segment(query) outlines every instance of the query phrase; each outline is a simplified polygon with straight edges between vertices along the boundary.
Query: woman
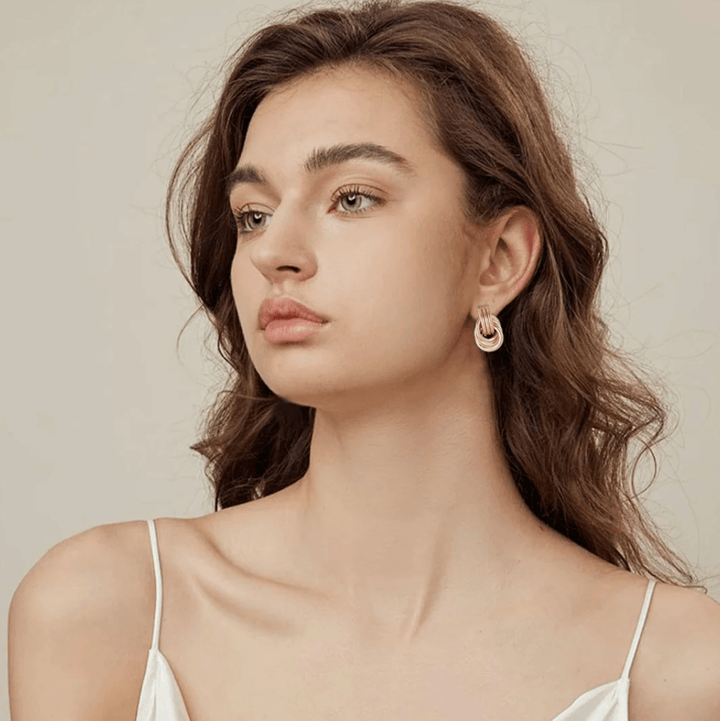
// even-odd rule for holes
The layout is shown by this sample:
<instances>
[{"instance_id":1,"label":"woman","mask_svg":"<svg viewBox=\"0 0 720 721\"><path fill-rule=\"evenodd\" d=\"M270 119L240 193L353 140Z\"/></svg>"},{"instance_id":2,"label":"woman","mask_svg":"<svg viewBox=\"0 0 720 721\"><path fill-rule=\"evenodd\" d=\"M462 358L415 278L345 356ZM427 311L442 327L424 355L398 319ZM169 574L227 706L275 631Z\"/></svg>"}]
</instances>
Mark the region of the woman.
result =
<instances>
[{"instance_id":1,"label":"woman","mask_svg":"<svg viewBox=\"0 0 720 721\"><path fill-rule=\"evenodd\" d=\"M231 59L224 89L210 119L179 160L168 193L168 232L176 199L185 221L191 284L217 330L221 352L233 369L232 386L219 397L197 450L207 458L217 509L205 517L103 525L60 543L33 568L15 593L10 618L12 707L15 721L54 718L221 721L232 718L590 721L707 721L720 719L720 610L681 559L660 538L635 497L630 449L635 440L648 452L665 430L663 404L609 345L596 300L608 251L605 237L576 181L569 153L558 136L539 83L517 45L495 21L463 4L389 0L299 13L257 31Z\"/></svg>"}]
</instances>

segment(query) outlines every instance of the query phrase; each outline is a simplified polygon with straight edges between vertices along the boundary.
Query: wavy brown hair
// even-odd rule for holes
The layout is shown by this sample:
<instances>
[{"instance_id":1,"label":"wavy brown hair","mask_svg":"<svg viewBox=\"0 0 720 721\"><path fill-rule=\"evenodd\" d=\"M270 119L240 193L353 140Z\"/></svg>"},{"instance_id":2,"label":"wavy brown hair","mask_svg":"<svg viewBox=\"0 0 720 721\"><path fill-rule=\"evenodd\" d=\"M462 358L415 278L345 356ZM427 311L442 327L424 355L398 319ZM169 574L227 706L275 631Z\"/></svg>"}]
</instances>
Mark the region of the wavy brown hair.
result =
<instances>
[{"instance_id":1,"label":"wavy brown hair","mask_svg":"<svg viewBox=\"0 0 720 721\"><path fill-rule=\"evenodd\" d=\"M608 327L599 313L599 288L609 252L606 237L575 174L571 157L530 60L501 23L465 3L450 1L368 0L313 8L304 4L283 12L248 37L226 62L223 87L213 111L183 151L173 171L166 200L166 226L173 255L217 334L217 350L229 366L229 381L205 416L202 440L190 447L206 459L206 473L215 492L215 511L269 495L297 481L307 472L315 409L290 403L274 394L259 376L248 354L231 290L230 269L236 246L236 230L225 192L227 178L238 162L251 116L266 95L284 84L317 71L350 64L411 82L419 92L424 118L438 147L461 167L465 180L463 206L466 219L481 226L515 205L529 207L538 218L543 246L535 274L525 289L499 313L506 339L500 350L488 355L499 430L513 478L526 504L543 522L611 564L667 582L701 588L687 562L667 545L639 502L634 482L639 459L649 453L657 470L653 446L667 437L669 409L628 358L610 344ZM184 267L172 236L175 216L189 257L189 271Z\"/></svg>"}]
</instances>

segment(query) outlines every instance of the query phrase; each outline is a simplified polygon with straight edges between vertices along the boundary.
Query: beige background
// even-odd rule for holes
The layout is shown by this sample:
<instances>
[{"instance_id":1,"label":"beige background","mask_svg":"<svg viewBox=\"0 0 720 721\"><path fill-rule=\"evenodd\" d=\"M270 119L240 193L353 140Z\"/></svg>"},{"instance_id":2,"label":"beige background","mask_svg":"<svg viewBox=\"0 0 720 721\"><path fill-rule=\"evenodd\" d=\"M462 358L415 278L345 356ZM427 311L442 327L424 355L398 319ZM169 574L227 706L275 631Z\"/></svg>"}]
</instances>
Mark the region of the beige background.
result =
<instances>
[{"instance_id":1,"label":"beige background","mask_svg":"<svg viewBox=\"0 0 720 721\"><path fill-rule=\"evenodd\" d=\"M213 508L199 459L188 449L215 379L213 365L203 357L204 322L193 321L176 351L176 338L195 306L163 239L162 202L169 170L183 140L212 99L212 88L191 108L201 84L246 30L254 29L277 3L251 5L225 0L127 0L121 3L38 0L33 4L7 3L0 19L2 170L0 201L2 334L0 425L1 520L2 524L0 607L5 618L12 593L26 572L53 544L92 526L125 520L206 514ZM548 90L569 116L576 146L597 164L598 174L583 174L595 187L614 253L604 296L615 338L667 379L681 423L660 457L661 471L645 502L679 549L705 575L720 573L720 463L718 261L720 139L717 132L720 4L713 0L660 3L650 0L546 0L488 7L511 23L540 58L548 59ZM706 580L714 597L720 600L720 576ZM3 683L0 716L7 713L7 691Z\"/></svg>"}]
</instances>

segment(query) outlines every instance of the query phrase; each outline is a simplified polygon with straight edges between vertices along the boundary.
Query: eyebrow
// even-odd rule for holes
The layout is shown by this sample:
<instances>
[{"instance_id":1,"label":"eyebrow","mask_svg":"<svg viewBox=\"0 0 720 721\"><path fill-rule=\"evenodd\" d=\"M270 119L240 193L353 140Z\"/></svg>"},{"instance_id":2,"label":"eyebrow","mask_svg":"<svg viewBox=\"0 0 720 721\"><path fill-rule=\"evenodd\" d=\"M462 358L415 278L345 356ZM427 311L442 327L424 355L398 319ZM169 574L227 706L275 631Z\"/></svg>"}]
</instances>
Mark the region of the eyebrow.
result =
<instances>
[{"instance_id":1,"label":"eyebrow","mask_svg":"<svg viewBox=\"0 0 720 721\"><path fill-rule=\"evenodd\" d=\"M409 177L416 175L416 166L404 157L384 146L370 142L360 143L342 143L328 147L316 148L308 156L302 166L305 173L316 174L329 167L338 165L354 159L368 160L389 166ZM229 197L235 187L240 184L269 185L270 183L258 166L251 164L245 164L236 168L228 177L225 184L226 197Z\"/></svg>"}]
</instances>

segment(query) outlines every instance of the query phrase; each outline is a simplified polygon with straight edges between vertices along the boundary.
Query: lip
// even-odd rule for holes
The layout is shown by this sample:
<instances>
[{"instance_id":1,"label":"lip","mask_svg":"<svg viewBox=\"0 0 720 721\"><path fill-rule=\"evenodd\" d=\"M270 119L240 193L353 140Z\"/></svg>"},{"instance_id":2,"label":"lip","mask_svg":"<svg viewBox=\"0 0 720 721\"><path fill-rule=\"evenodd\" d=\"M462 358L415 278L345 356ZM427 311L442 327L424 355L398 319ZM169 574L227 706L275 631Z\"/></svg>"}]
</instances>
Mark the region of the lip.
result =
<instances>
[{"instance_id":1,"label":"lip","mask_svg":"<svg viewBox=\"0 0 720 721\"><path fill-rule=\"evenodd\" d=\"M324 323L329 321L294 299L287 297L281 297L277 298L268 298L264 300L260 307L258 315L258 324L261 329L265 329L268 324L272 321L278 319L300 318L318 323Z\"/></svg>"}]
</instances>

